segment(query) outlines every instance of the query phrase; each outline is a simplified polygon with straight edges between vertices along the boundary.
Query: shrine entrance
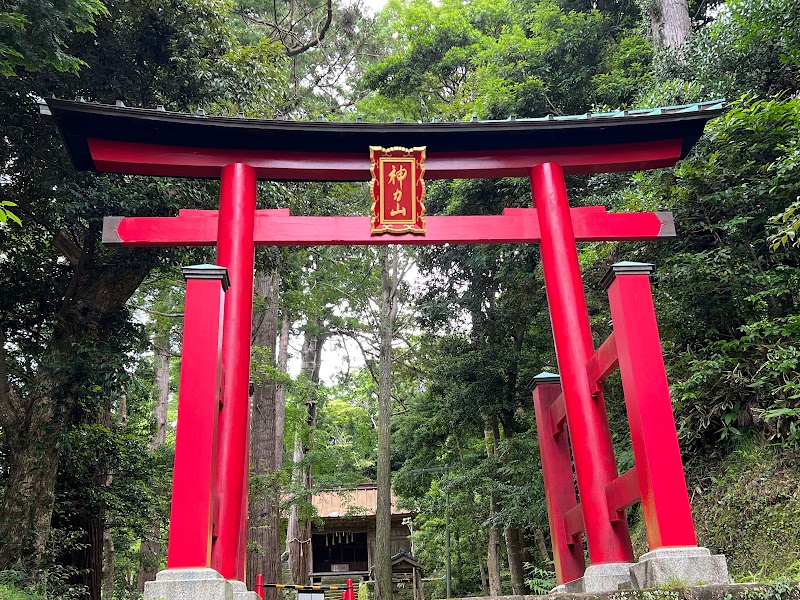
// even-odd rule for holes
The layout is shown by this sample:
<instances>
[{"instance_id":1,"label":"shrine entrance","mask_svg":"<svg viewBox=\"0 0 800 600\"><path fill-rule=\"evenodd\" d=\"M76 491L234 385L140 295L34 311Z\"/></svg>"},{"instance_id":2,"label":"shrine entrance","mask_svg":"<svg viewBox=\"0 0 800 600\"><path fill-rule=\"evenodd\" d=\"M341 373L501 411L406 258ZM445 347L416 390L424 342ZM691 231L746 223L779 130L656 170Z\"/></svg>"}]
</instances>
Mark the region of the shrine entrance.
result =
<instances>
[{"instance_id":1,"label":"shrine entrance","mask_svg":"<svg viewBox=\"0 0 800 600\"><path fill-rule=\"evenodd\" d=\"M571 591L614 591L620 586L647 587L675 579L709 583L728 582L724 558L697 547L649 283L651 265L625 262L613 265L606 278L614 331L596 350L593 343L576 245L580 241L655 240L675 235L671 213L608 213L604 206L570 208L564 175L640 170L672 166L689 152L708 120L720 114L722 102L647 110L488 122L376 124L274 121L210 117L50 99L42 110L54 118L76 169L129 174L220 179L219 211L181 210L176 217L106 217L103 242L128 246L217 245L217 264L184 268L187 286L173 492L167 568L146 592L146 597L168 596L183 570L208 570L205 582L243 581L245 576L249 418L248 391L255 245L323 245L539 243L559 371L538 375L533 395L557 579ZM286 210L256 210L256 184L258 179L290 181L373 181L373 215L361 217L293 216ZM533 207L505 209L499 216L428 216L424 214L424 179L529 177ZM622 475L617 471L603 396L603 381L620 368L636 466ZM650 551L635 561L626 518L626 509L641 501Z\"/></svg>"}]
</instances>

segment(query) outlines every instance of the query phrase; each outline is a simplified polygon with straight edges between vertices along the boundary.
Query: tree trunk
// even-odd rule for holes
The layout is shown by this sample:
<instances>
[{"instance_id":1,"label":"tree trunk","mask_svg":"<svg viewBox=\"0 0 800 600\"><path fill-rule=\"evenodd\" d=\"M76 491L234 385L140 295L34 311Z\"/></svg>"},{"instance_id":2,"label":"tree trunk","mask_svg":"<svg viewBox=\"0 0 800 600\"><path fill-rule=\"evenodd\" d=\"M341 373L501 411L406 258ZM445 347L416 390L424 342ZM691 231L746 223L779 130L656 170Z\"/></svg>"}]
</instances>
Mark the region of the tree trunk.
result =
<instances>
[{"instance_id":1,"label":"tree trunk","mask_svg":"<svg viewBox=\"0 0 800 600\"><path fill-rule=\"evenodd\" d=\"M293 461L294 465L293 476L293 483L296 488L301 486L310 492L313 482L313 473L310 467L301 465L308 448L304 440L310 438L316 424L316 387L319 381L319 372L321 364L321 350L326 336L322 330L323 320L319 318L316 322L309 324L301 351L301 373L305 375L309 383L306 399L307 420L306 425L306 436L299 428L295 435ZM297 505L292 505L287 531L287 543L289 551L289 565L295 585L306 585L309 581L311 570L311 525L308 520L300 518Z\"/></svg>"},{"instance_id":2,"label":"tree trunk","mask_svg":"<svg viewBox=\"0 0 800 600\"><path fill-rule=\"evenodd\" d=\"M284 451L285 423L286 399L287 387L285 383L279 383L276 388L275 407L275 462L273 465L273 470L278 471L282 466ZM290 320L288 310L284 308L282 316L282 322L278 353L278 371L283 374L287 374L289 332L290 328Z\"/></svg>"},{"instance_id":3,"label":"tree trunk","mask_svg":"<svg viewBox=\"0 0 800 600\"><path fill-rule=\"evenodd\" d=\"M111 531L107 529L104 534L103 553L102 593L102 600L113 600L115 571L114 566L114 546Z\"/></svg>"},{"instance_id":4,"label":"tree trunk","mask_svg":"<svg viewBox=\"0 0 800 600\"><path fill-rule=\"evenodd\" d=\"M156 333L153 344L154 354L154 379L157 395L152 411L156 427L155 431L149 445L151 452L156 452L166 441L167 422L169 399L169 375L170 333L168 328ZM137 576L137 591L143 593L145 582L154 580L159 569L161 556L161 533L162 523L160 518L156 518L150 525L145 538L141 541L139 554L140 566Z\"/></svg>"},{"instance_id":5,"label":"tree trunk","mask_svg":"<svg viewBox=\"0 0 800 600\"><path fill-rule=\"evenodd\" d=\"M489 518L490 522L488 539L487 562L489 596L501 596L501 580L500 575L501 571L500 558L500 537L499 528L493 522L493 518L497 511L498 497L497 492L491 491L490 496ZM485 430L485 439L487 456L490 461L496 462L497 454L497 446L496 419L492 419L491 423L487 421L487 426Z\"/></svg>"},{"instance_id":6,"label":"tree trunk","mask_svg":"<svg viewBox=\"0 0 800 600\"><path fill-rule=\"evenodd\" d=\"M381 292L379 320L380 343L378 393L378 435L376 533L375 560L376 600L392 600L391 546L391 488L390 455L391 381L392 342L398 305L395 295L396 284L394 280L398 272L398 250L394 247L391 270L388 246L384 246L379 249L379 259L381 275Z\"/></svg>"},{"instance_id":7,"label":"tree trunk","mask_svg":"<svg viewBox=\"0 0 800 600\"><path fill-rule=\"evenodd\" d=\"M256 377L252 405L250 463L251 493L249 497L248 516L249 529L247 558L248 589L253 589L256 576L262 573L267 583L279 583L280 565L278 543L280 490L276 488L274 477L275 470L276 434L276 386L274 381ZM267 349L273 368L277 333L278 297L280 277L276 269L267 274L258 274L255 283L255 293L264 300L264 309L255 321L253 346ZM265 588L265 597L271 600L277 600L278 592L275 588Z\"/></svg>"},{"instance_id":8,"label":"tree trunk","mask_svg":"<svg viewBox=\"0 0 800 600\"><path fill-rule=\"evenodd\" d=\"M514 595L525 595L524 573L522 555L522 547L520 541L520 530L516 527L504 527L504 536L506 543L506 547L512 586Z\"/></svg>"},{"instance_id":9,"label":"tree trunk","mask_svg":"<svg viewBox=\"0 0 800 600\"><path fill-rule=\"evenodd\" d=\"M687 37L691 34L691 20L689 14L687 0L652 0L650 11L651 30L654 44L657 48L663 48L674 51L679 50Z\"/></svg>"},{"instance_id":10,"label":"tree trunk","mask_svg":"<svg viewBox=\"0 0 800 600\"><path fill-rule=\"evenodd\" d=\"M507 556L513 593L515 595L523 595L526 593L522 551L523 545L521 541L522 537L522 533L519 528L507 525L504 529L504 536L506 543ZM513 429L511 419L503 419L502 435L505 440L510 440L513 436ZM508 378L516 380L516 369L513 377ZM498 461L501 460L497 452L495 457Z\"/></svg>"},{"instance_id":11,"label":"tree trunk","mask_svg":"<svg viewBox=\"0 0 800 600\"><path fill-rule=\"evenodd\" d=\"M482 559L479 555L478 563L481 580L481 587L483 596L489 596L489 591L488 578L484 564Z\"/></svg>"},{"instance_id":12,"label":"tree trunk","mask_svg":"<svg viewBox=\"0 0 800 600\"><path fill-rule=\"evenodd\" d=\"M31 570L41 562L49 536L56 477L59 463L59 451L53 440L52 408L48 401L41 401L30 412L31 424L27 431L11 434L9 429L3 428L5 435L12 439L9 456L9 473L0 510L0 539L5 540L0 546L0 564L3 568L24 571Z\"/></svg>"},{"instance_id":13,"label":"tree trunk","mask_svg":"<svg viewBox=\"0 0 800 600\"><path fill-rule=\"evenodd\" d=\"M94 250L99 237L96 231L85 236L59 311L53 318L54 328L49 346L40 358L34 380L26 397L20 397L8 378L4 336L0 343L0 422L4 437L3 443L11 457L0 512L0 568L12 568L30 572L40 565L49 539L59 461L59 446L63 433L83 410L81 403L97 384L96 378L108 372L103 363L119 333L120 311L150 270L151 262L141 257L133 262L124 250L115 253L111 263L101 264L96 263ZM97 592L99 597L99 572L102 568L102 550L100 558L92 567L98 569ZM98 542L102 549L102 525Z\"/></svg>"},{"instance_id":14,"label":"tree trunk","mask_svg":"<svg viewBox=\"0 0 800 600\"><path fill-rule=\"evenodd\" d=\"M104 533L103 544L102 589L101 596L103 600L113 600L115 577L115 551L111 529L106 529ZM122 429L127 425L127 399L124 394L119 400L116 417L117 423ZM109 473L107 483L110 486L113 480L113 473Z\"/></svg>"},{"instance_id":15,"label":"tree trunk","mask_svg":"<svg viewBox=\"0 0 800 600\"><path fill-rule=\"evenodd\" d=\"M551 560L550 552L548 547L545 541L545 537L542 530L538 527L534 529L534 536L539 554L542 564L548 564Z\"/></svg>"}]
</instances>

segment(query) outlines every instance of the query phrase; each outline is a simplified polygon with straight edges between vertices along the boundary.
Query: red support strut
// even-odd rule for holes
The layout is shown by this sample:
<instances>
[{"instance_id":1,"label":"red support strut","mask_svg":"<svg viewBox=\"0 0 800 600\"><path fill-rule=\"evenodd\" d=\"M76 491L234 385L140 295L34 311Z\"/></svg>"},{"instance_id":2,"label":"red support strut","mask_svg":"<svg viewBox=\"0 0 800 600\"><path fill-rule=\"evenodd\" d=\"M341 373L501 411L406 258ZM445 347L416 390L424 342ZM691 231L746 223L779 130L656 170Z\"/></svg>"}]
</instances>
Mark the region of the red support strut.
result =
<instances>
[{"instance_id":1,"label":"red support strut","mask_svg":"<svg viewBox=\"0 0 800 600\"><path fill-rule=\"evenodd\" d=\"M249 423L249 381L254 261L254 226L256 199L256 178L254 169L244 163L227 164L222 170L217 255L217 264L227 267L231 282L231 288L226 297L223 331L222 362L225 372L223 403L219 419L217 487L218 516L217 536L212 549L212 567L228 580L244 580L239 557L240 533L247 516L243 510L249 455L247 444Z\"/></svg>"},{"instance_id":2,"label":"red support strut","mask_svg":"<svg viewBox=\"0 0 800 600\"><path fill-rule=\"evenodd\" d=\"M556 375L542 373L534 378L535 386L533 393L533 398L549 521L557 583L562 584L577 579L583 575L585 567L582 541L580 535L574 537L567 532L565 515L577 505L574 488L574 483L568 435L566 431L557 431L552 422L551 409L561 393L560 378Z\"/></svg>"},{"instance_id":3,"label":"red support strut","mask_svg":"<svg viewBox=\"0 0 800 600\"><path fill-rule=\"evenodd\" d=\"M572 223L562 168L553 162L534 166L530 172L533 196L541 231L541 257L545 284L572 445L578 488L583 515L590 561L594 564L632 562L633 556L627 522L610 520L605 490L607 484L617 478L617 472L607 417L602 393L592 397L586 372L586 365L594 350Z\"/></svg>"},{"instance_id":4,"label":"red support strut","mask_svg":"<svg viewBox=\"0 0 800 600\"><path fill-rule=\"evenodd\" d=\"M221 372L220 363L224 293L228 286L226 269L212 265L201 265L183 269L187 282L179 395L172 498L168 548L167 568L204 568L210 565L215 476L215 460Z\"/></svg>"},{"instance_id":5,"label":"red support strut","mask_svg":"<svg viewBox=\"0 0 800 600\"><path fill-rule=\"evenodd\" d=\"M622 382L630 427L632 443L648 541L651 550L663 547L696 546L696 539L683 469L649 280L652 264L622 262L614 265L604 279L608 291Z\"/></svg>"}]
</instances>

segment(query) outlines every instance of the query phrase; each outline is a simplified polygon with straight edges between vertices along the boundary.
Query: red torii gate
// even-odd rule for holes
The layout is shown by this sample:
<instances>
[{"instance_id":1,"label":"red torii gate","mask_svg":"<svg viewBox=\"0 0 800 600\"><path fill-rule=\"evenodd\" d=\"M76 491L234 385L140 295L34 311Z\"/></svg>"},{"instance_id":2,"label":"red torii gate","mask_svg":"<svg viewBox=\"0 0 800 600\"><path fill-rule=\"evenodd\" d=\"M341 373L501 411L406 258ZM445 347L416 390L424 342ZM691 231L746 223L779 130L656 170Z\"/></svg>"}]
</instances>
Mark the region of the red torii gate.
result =
<instances>
[{"instance_id":1,"label":"red torii gate","mask_svg":"<svg viewBox=\"0 0 800 600\"><path fill-rule=\"evenodd\" d=\"M585 569L580 533L585 532L591 566L611 568L600 575L609 590L628 578L612 567L634 562L624 509L642 498L651 552L670 547L697 549L645 265L616 265L609 283L615 332L596 352L593 345L576 247L578 241L651 240L675 235L671 213L608 214L604 207L570 208L563 174L647 169L674 165L701 135L705 122L723 110L720 102L639 111L495 122L421 124L307 123L218 118L49 99L43 111L54 117L76 169L160 176L220 178L221 187L219 211L181 210L177 217L106 217L103 236L105 243L135 246L217 245L217 264L186 268L187 294L168 569L212 567L229 580L245 579L250 340L255 245L539 243L560 375L540 375L534 397L559 584L581 578ZM428 216L426 234L371 235L369 217L311 217L290 215L288 210L256 210L256 180L370 180L369 145L427 146L426 179L526 176L531 180L534 209L505 209L500 216ZM637 466L623 476L617 474L601 384L617 365L621 367ZM567 422L580 502L575 501L569 443L563 430Z\"/></svg>"}]
</instances>

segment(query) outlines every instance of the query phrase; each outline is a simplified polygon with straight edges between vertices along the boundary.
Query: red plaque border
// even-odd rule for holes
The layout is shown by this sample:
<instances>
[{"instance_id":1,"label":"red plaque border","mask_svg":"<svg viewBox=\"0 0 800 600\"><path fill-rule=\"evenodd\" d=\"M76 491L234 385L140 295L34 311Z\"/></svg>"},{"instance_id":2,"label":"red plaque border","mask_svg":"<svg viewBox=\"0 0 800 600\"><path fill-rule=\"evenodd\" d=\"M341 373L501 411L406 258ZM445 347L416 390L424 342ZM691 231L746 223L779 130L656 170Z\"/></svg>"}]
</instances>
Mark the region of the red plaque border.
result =
<instances>
[{"instance_id":1,"label":"red plaque border","mask_svg":"<svg viewBox=\"0 0 800 600\"><path fill-rule=\"evenodd\" d=\"M378 235L386 233L395 234L411 233L420 235L425 234L426 226L424 201L426 189L424 178L425 169L426 147L419 147L407 148L398 146L387 148L376 146L370 146L371 171L372 179L370 184L372 193L371 218L371 234ZM399 159L408 160L412 166L413 195L412 220L404 222L386 222L382 219L383 211L383 191L381 187L380 172L381 162L397 161Z\"/></svg>"}]
</instances>

